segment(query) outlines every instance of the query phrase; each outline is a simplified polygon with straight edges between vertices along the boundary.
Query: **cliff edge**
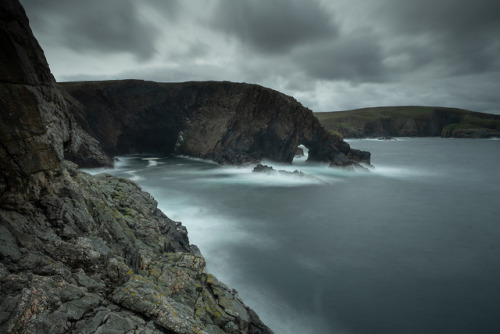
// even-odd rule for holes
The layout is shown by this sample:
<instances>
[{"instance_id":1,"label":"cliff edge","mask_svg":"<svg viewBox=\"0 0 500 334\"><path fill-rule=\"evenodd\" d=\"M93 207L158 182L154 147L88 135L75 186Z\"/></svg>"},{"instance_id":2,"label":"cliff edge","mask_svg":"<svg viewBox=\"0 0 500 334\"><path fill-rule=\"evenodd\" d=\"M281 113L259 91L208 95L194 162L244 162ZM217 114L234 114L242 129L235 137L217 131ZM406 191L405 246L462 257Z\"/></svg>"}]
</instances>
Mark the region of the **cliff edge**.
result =
<instances>
[{"instance_id":1,"label":"cliff edge","mask_svg":"<svg viewBox=\"0 0 500 334\"><path fill-rule=\"evenodd\" d=\"M161 83L137 80L119 80L113 81L60 83L61 87L78 103L71 103L72 113L80 125L99 142L106 153L114 155L142 152L159 152L165 154L173 153L208 159L221 163L238 164L248 162L257 162L266 159L282 162L292 162L298 146L302 144L309 149L309 160L328 162L335 166L344 166L364 162L369 164L371 154L353 149L338 136L325 130L310 110L304 107L293 98L274 90L251 84L226 82L203 82ZM78 156L71 156L71 160L78 162Z\"/></svg>"},{"instance_id":2,"label":"cliff edge","mask_svg":"<svg viewBox=\"0 0 500 334\"><path fill-rule=\"evenodd\" d=\"M396 107L385 107L367 108L334 112L315 113L323 126L331 131L337 132L347 138L384 137L421 137L434 136L464 138L479 138L500 137L500 115L481 113L462 109L438 107L408 106L400 106Z\"/></svg>"},{"instance_id":3,"label":"cliff edge","mask_svg":"<svg viewBox=\"0 0 500 334\"><path fill-rule=\"evenodd\" d=\"M180 223L172 221L158 209L155 200L131 181L106 175L91 176L77 170L76 165L64 160L64 156L78 156L87 164L104 165L112 163L99 143L81 127L69 110L69 105L76 102L66 98L53 79L42 51L31 31L24 10L17 0L0 1L0 41L2 46L0 72L0 333L272 333L241 300L236 293L211 275L203 272L205 261L195 246L189 244L186 230Z\"/></svg>"}]
</instances>

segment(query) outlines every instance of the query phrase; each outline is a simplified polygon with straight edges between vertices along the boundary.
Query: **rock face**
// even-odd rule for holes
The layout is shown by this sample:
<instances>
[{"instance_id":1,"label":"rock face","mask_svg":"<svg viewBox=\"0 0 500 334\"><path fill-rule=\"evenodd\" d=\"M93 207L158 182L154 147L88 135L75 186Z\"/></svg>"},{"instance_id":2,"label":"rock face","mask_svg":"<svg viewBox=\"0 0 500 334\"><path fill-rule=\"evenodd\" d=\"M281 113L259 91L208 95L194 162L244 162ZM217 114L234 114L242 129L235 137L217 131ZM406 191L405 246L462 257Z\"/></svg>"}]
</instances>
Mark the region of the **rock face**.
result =
<instances>
[{"instance_id":1,"label":"rock face","mask_svg":"<svg viewBox=\"0 0 500 334\"><path fill-rule=\"evenodd\" d=\"M346 111L323 113L316 113L323 126L330 130L341 134L347 138L382 137L419 137L432 136L474 138L483 138L500 136L500 115L496 115L481 113L460 109L433 107L387 107L369 108Z\"/></svg>"},{"instance_id":2,"label":"rock face","mask_svg":"<svg viewBox=\"0 0 500 334\"><path fill-rule=\"evenodd\" d=\"M216 82L160 83L134 80L64 83L60 85L79 103L72 104L72 110L79 124L102 144L104 151L112 155L138 152L157 151L165 154L174 153L209 159L221 163L257 162L264 158L282 162L291 162L300 144L309 147L309 160L330 162L334 165L348 165L361 161L369 163L369 152L361 154L353 149L338 136L325 130L309 109L305 108L293 98L262 86L239 83Z\"/></svg>"},{"instance_id":3,"label":"rock face","mask_svg":"<svg viewBox=\"0 0 500 334\"><path fill-rule=\"evenodd\" d=\"M110 164L111 160L101 151L97 142L81 130L67 109L65 98L57 86L49 69L43 53L29 27L28 20L20 4L14 1L2 1L0 16L0 42L2 46L0 74L0 143L0 193L13 186L19 186L33 174L54 169L63 158L64 154L83 150L88 153L88 159L95 159L98 164Z\"/></svg>"},{"instance_id":4,"label":"rock face","mask_svg":"<svg viewBox=\"0 0 500 334\"><path fill-rule=\"evenodd\" d=\"M138 332L151 333L272 333L260 321L254 312L245 306L236 293L212 276L203 272L205 261L196 248L190 245L185 228L179 223L170 220L159 210L153 198L131 181L104 174L94 177L76 170L76 166L64 161L49 181L31 184L32 192L19 206L0 210L0 315L0 333L133 333Z\"/></svg>"},{"instance_id":5,"label":"rock face","mask_svg":"<svg viewBox=\"0 0 500 334\"><path fill-rule=\"evenodd\" d=\"M189 244L186 230L180 223L172 221L159 210L154 199L131 181L106 175L92 176L77 170L75 164L63 160L64 155L78 157L94 164L109 163L99 144L80 127L68 110L68 106L78 102L66 99L53 80L42 52L31 32L23 9L16 0L3 0L0 4L0 38L2 45L0 69L0 289L0 333L272 333L240 299L236 293L211 275L203 272L205 261L195 246Z\"/></svg>"}]
</instances>

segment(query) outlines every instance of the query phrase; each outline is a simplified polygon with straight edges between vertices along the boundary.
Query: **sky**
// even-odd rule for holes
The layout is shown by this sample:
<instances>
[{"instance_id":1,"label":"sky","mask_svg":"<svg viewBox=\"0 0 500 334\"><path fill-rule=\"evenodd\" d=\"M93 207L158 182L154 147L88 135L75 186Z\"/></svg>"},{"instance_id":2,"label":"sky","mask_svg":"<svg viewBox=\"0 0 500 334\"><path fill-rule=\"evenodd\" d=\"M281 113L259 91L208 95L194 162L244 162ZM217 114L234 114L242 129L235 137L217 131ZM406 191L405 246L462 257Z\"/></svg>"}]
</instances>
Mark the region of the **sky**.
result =
<instances>
[{"instance_id":1,"label":"sky","mask_svg":"<svg viewBox=\"0 0 500 334\"><path fill-rule=\"evenodd\" d=\"M500 114L500 1L492 0L135 0L21 0L30 20L31 27L44 51L56 81L102 80L131 78L167 82L218 80L253 83L280 91L294 97L305 106L316 112L394 105L419 105L453 107Z\"/></svg>"}]
</instances>

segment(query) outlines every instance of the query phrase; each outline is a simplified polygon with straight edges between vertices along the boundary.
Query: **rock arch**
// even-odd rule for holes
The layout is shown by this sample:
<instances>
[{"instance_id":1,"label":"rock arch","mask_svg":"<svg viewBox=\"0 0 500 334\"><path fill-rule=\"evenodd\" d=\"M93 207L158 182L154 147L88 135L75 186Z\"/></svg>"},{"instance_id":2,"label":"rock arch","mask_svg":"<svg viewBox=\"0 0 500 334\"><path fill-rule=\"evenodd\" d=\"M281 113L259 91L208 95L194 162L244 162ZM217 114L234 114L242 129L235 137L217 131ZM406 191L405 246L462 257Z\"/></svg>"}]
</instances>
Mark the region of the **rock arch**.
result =
<instances>
[{"instance_id":1,"label":"rock arch","mask_svg":"<svg viewBox=\"0 0 500 334\"><path fill-rule=\"evenodd\" d=\"M124 154L132 150L138 152L159 151L166 154L175 153L233 164L258 161L268 159L283 162L292 162L298 145L303 144L309 148L309 160L329 162L340 166L369 161L369 152L363 153L363 158L338 136L325 130L310 110L304 107L293 98L279 92L256 85L242 83L220 82L190 82L169 84L135 80L69 83L60 85L78 102L72 104L73 113L82 126L102 144L104 150L110 154Z\"/></svg>"}]
</instances>

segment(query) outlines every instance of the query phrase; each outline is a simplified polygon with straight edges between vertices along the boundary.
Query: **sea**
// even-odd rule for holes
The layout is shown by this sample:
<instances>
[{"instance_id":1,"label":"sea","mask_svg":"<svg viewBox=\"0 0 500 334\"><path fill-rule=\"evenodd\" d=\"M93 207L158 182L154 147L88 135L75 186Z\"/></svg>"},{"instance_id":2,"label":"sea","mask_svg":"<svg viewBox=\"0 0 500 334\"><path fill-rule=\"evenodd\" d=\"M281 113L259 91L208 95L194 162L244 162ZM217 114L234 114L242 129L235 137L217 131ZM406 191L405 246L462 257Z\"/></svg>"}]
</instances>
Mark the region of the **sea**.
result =
<instances>
[{"instance_id":1,"label":"sea","mask_svg":"<svg viewBox=\"0 0 500 334\"><path fill-rule=\"evenodd\" d=\"M277 170L303 172L266 174L252 172L255 165L229 166L187 157L142 155L120 157L115 168L90 172L105 172L135 181L158 200L159 208L173 220L180 221L187 227L191 243L198 246L207 261L206 271L214 274L230 287L236 289L241 297L276 334L298 333L302 334L453 333L500 333L500 139L396 138L392 140L361 139L348 141L351 147L372 152L372 167L355 170L331 168L324 164L306 162L306 156L295 158L292 164L262 161Z\"/></svg>"}]
</instances>

